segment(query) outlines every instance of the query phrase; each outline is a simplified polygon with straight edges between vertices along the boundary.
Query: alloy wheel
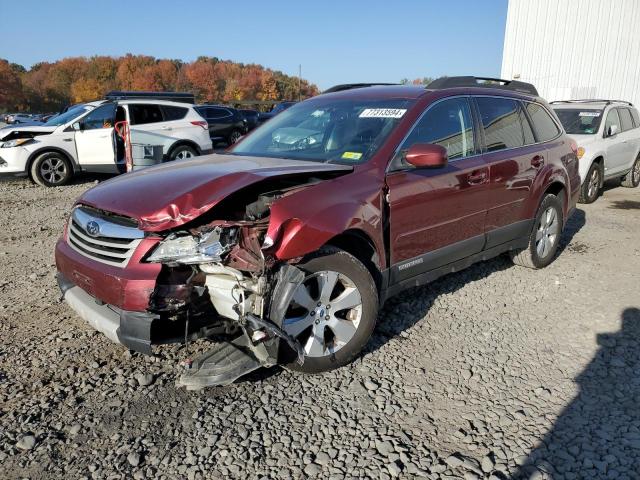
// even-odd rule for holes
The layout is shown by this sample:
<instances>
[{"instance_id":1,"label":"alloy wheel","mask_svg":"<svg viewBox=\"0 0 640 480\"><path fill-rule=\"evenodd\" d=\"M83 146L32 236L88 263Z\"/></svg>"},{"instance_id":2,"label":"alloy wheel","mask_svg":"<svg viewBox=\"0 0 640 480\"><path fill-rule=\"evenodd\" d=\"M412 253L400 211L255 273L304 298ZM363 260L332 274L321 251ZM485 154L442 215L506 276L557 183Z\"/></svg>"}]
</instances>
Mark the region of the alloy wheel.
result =
<instances>
[{"instance_id":1,"label":"alloy wheel","mask_svg":"<svg viewBox=\"0 0 640 480\"><path fill-rule=\"evenodd\" d=\"M545 258L552 250L558 238L559 232L559 226L558 215L554 207L549 207L544 212L540 218L536 232L535 245L537 253L540 258Z\"/></svg>"},{"instance_id":2,"label":"alloy wheel","mask_svg":"<svg viewBox=\"0 0 640 480\"><path fill-rule=\"evenodd\" d=\"M67 175L67 168L66 164L62 159L55 157L50 157L43 160L40 166L40 174L44 180L52 184L56 184L59 183L65 179Z\"/></svg>"},{"instance_id":3,"label":"alloy wheel","mask_svg":"<svg viewBox=\"0 0 640 480\"><path fill-rule=\"evenodd\" d=\"M594 168L589 179L588 192L588 196L591 200L596 195L599 190L600 186L600 174L598 169Z\"/></svg>"},{"instance_id":4,"label":"alloy wheel","mask_svg":"<svg viewBox=\"0 0 640 480\"><path fill-rule=\"evenodd\" d=\"M239 132L235 131L233 131L229 139L230 143L230 144L234 144L240 139L241 135Z\"/></svg>"},{"instance_id":5,"label":"alloy wheel","mask_svg":"<svg viewBox=\"0 0 640 480\"><path fill-rule=\"evenodd\" d=\"M346 345L355 335L362 317L362 300L360 292L353 281L344 274L332 271L320 271L306 277L296 290L283 322L283 328L287 333L300 341L306 356L311 357L322 357L330 355L336 352Z\"/></svg>"},{"instance_id":6,"label":"alloy wheel","mask_svg":"<svg viewBox=\"0 0 640 480\"><path fill-rule=\"evenodd\" d=\"M632 179L633 185L635 185L640 184L640 159L636 161L634 165L632 175Z\"/></svg>"},{"instance_id":7,"label":"alloy wheel","mask_svg":"<svg viewBox=\"0 0 640 480\"><path fill-rule=\"evenodd\" d=\"M184 160L194 158L194 157L193 153L189 150L185 149L186 150L180 150L174 157L174 159L179 160Z\"/></svg>"}]
</instances>

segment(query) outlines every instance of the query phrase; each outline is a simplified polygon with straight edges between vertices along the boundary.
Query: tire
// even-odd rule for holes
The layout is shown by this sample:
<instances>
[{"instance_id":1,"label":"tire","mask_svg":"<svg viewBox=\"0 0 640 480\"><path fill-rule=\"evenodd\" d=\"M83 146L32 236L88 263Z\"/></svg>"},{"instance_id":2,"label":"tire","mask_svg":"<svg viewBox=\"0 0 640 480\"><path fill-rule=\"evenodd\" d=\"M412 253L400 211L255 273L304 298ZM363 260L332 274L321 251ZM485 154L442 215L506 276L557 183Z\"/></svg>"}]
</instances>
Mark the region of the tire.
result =
<instances>
[{"instance_id":1,"label":"tire","mask_svg":"<svg viewBox=\"0 0 640 480\"><path fill-rule=\"evenodd\" d=\"M308 275L296 291L283 321L283 328L291 335L298 339L305 350L305 358L303 366L292 360L290 355L285 359L286 367L292 370L308 373L319 373L335 369L350 363L362 350L370 338L376 324L378 309L378 297L376 287L371 274L361 262L349 253L334 247L325 247L308 257L297 266Z\"/></svg>"},{"instance_id":2,"label":"tire","mask_svg":"<svg viewBox=\"0 0 640 480\"><path fill-rule=\"evenodd\" d=\"M583 183L580 190L579 202L585 204L589 204L594 202L598 198L603 181L603 170L602 163L598 162L593 162Z\"/></svg>"},{"instance_id":3,"label":"tire","mask_svg":"<svg viewBox=\"0 0 640 480\"><path fill-rule=\"evenodd\" d=\"M636 159L631 169L625 176L622 180L621 185L628 188L636 188L640 183L640 154Z\"/></svg>"},{"instance_id":4,"label":"tire","mask_svg":"<svg viewBox=\"0 0 640 480\"><path fill-rule=\"evenodd\" d=\"M33 181L39 185L47 187L55 187L62 186L68 183L73 176L73 169L71 164L67 158L63 154L56 152L48 152L42 154L35 158L30 168L30 174Z\"/></svg>"},{"instance_id":5,"label":"tire","mask_svg":"<svg viewBox=\"0 0 640 480\"><path fill-rule=\"evenodd\" d=\"M232 145L236 143L242 136L241 132L237 130L233 130L229 136L227 140L228 145Z\"/></svg>"},{"instance_id":6,"label":"tire","mask_svg":"<svg viewBox=\"0 0 640 480\"><path fill-rule=\"evenodd\" d=\"M198 156L198 152L192 147L188 145L180 145L171 150L169 157L169 161L180 160L188 160Z\"/></svg>"},{"instance_id":7,"label":"tire","mask_svg":"<svg viewBox=\"0 0 640 480\"><path fill-rule=\"evenodd\" d=\"M562 203L557 196L548 193L543 199L538 209L534 222L534 226L529 238L529 243L527 247L523 249L509 252L514 264L534 269L544 268L552 262L557 251L562 231L563 223Z\"/></svg>"}]
</instances>

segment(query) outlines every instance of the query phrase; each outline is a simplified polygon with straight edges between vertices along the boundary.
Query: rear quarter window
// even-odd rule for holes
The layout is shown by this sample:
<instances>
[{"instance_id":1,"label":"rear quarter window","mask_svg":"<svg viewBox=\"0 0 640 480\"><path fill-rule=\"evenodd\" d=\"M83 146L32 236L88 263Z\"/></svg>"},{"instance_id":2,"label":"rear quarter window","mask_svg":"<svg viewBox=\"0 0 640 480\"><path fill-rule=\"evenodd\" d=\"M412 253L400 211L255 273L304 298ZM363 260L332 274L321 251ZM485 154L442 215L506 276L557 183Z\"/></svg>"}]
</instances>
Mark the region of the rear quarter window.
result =
<instances>
[{"instance_id":1,"label":"rear quarter window","mask_svg":"<svg viewBox=\"0 0 640 480\"><path fill-rule=\"evenodd\" d=\"M635 108L631 108L633 109L630 109L632 117L634 121L634 126L637 127L635 128L640 127L640 117L637 110Z\"/></svg>"},{"instance_id":2,"label":"rear quarter window","mask_svg":"<svg viewBox=\"0 0 640 480\"><path fill-rule=\"evenodd\" d=\"M164 115L165 121L171 121L183 119L186 115L188 111L187 108L172 106L163 106L162 108Z\"/></svg>"},{"instance_id":3,"label":"rear quarter window","mask_svg":"<svg viewBox=\"0 0 640 480\"><path fill-rule=\"evenodd\" d=\"M533 123L533 125L539 141L544 142L548 141L556 137L560 134L560 130L546 109L542 105L535 103L527 103L526 108L529 115Z\"/></svg>"},{"instance_id":4,"label":"rear quarter window","mask_svg":"<svg viewBox=\"0 0 640 480\"><path fill-rule=\"evenodd\" d=\"M634 128L630 110L627 108L618 108L621 123L621 127L622 131L626 131Z\"/></svg>"}]
</instances>

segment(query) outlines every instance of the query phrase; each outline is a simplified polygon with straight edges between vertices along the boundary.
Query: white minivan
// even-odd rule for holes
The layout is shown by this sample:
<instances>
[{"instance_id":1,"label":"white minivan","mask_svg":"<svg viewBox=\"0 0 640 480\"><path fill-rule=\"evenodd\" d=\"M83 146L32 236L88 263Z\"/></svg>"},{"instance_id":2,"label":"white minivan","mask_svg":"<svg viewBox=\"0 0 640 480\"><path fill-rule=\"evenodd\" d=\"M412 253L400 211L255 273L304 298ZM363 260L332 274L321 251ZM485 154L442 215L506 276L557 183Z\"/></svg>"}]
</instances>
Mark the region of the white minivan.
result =
<instances>
[{"instance_id":1,"label":"white minivan","mask_svg":"<svg viewBox=\"0 0 640 480\"><path fill-rule=\"evenodd\" d=\"M605 180L609 179L620 178L623 186L633 188L640 184L640 118L636 109L630 102L613 100L567 100L551 102L552 107L559 118L567 134L576 141L578 146L579 170L581 180L580 203L591 203L596 200Z\"/></svg>"},{"instance_id":2,"label":"white minivan","mask_svg":"<svg viewBox=\"0 0 640 480\"><path fill-rule=\"evenodd\" d=\"M126 120L130 125L131 144L161 146L163 160L185 159L212 152L212 143L209 136L208 125L191 104L154 98L116 99L108 99L74 106L66 112L52 118L42 126L8 127L0 130L0 175L28 176L35 182L44 186L59 186L65 184L78 172L120 173L125 171L125 147L123 139L115 132L114 124Z\"/></svg>"}]
</instances>

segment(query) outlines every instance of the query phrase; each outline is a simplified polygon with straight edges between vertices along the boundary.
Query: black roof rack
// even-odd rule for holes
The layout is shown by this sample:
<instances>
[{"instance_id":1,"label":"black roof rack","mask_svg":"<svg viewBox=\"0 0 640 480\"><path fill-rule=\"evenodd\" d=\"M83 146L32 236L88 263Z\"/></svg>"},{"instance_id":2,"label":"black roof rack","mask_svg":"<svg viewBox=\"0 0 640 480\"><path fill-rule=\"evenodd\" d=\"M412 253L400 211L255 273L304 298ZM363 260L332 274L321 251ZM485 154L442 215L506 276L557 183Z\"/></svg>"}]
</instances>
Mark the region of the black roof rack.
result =
<instances>
[{"instance_id":1,"label":"black roof rack","mask_svg":"<svg viewBox=\"0 0 640 480\"><path fill-rule=\"evenodd\" d=\"M561 100L550 102L550 104L574 103L604 103L607 105L614 103L622 103L630 106L634 106L631 102L622 100L604 99L577 99L573 100Z\"/></svg>"},{"instance_id":2,"label":"black roof rack","mask_svg":"<svg viewBox=\"0 0 640 480\"><path fill-rule=\"evenodd\" d=\"M137 91L110 91L105 95L105 99L110 100L120 100L143 99L168 100L178 102L194 104L195 102L195 98L193 93L181 92L159 92Z\"/></svg>"},{"instance_id":3,"label":"black roof rack","mask_svg":"<svg viewBox=\"0 0 640 480\"><path fill-rule=\"evenodd\" d=\"M495 88L516 91L536 96L539 95L537 89L532 84L514 80L508 80L486 77L461 76L455 77L443 77L435 80L425 87L428 89L440 89L462 87L478 87Z\"/></svg>"},{"instance_id":4,"label":"black roof rack","mask_svg":"<svg viewBox=\"0 0 640 480\"><path fill-rule=\"evenodd\" d=\"M330 93L359 88L374 86L378 86L399 85L394 83L352 83L350 84L344 84L336 85L324 91L323 93Z\"/></svg>"}]
</instances>

